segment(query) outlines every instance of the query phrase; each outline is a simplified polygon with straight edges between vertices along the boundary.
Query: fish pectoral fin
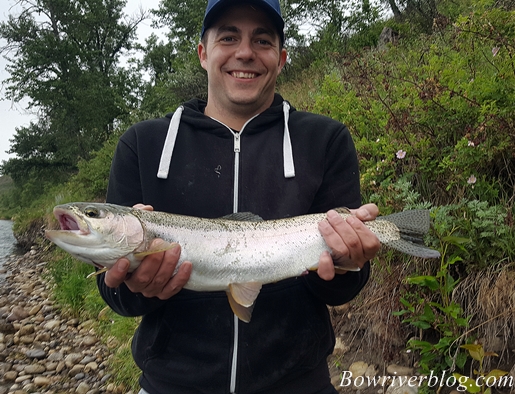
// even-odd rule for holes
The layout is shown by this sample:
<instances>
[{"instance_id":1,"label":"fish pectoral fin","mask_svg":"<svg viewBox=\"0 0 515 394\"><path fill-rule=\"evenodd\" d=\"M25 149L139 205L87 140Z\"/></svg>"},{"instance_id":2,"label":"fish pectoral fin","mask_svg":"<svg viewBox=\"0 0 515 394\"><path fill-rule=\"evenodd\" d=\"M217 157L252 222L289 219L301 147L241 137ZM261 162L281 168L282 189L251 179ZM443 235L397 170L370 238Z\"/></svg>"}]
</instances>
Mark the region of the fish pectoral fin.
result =
<instances>
[{"instance_id":1,"label":"fish pectoral fin","mask_svg":"<svg viewBox=\"0 0 515 394\"><path fill-rule=\"evenodd\" d=\"M176 247L179 245L176 243L170 243L163 240L156 245L155 245L149 249L141 252L134 253L133 255L137 260L141 260L145 257L152 254L162 252Z\"/></svg>"},{"instance_id":2,"label":"fish pectoral fin","mask_svg":"<svg viewBox=\"0 0 515 394\"><path fill-rule=\"evenodd\" d=\"M249 322L252 314L254 303L261 289L262 284L258 282L248 282L246 283L234 283L229 285L229 289L227 293L228 298L231 308L236 316L237 315L239 319L245 322Z\"/></svg>"},{"instance_id":3,"label":"fish pectoral fin","mask_svg":"<svg viewBox=\"0 0 515 394\"><path fill-rule=\"evenodd\" d=\"M108 271L109 269L108 267L104 267L100 269L90 273L91 274L88 274L86 278L88 279L92 277L95 277L103 273Z\"/></svg>"}]
</instances>

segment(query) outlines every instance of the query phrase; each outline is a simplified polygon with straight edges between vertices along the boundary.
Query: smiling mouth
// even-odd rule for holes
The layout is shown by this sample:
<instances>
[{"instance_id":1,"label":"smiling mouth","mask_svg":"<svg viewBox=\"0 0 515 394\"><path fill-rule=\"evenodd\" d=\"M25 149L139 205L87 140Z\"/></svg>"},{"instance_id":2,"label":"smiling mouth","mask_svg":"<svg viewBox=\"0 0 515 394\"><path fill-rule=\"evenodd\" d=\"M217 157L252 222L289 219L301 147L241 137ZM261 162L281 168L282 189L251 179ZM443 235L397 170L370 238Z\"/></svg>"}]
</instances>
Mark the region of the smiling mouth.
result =
<instances>
[{"instance_id":1,"label":"smiling mouth","mask_svg":"<svg viewBox=\"0 0 515 394\"><path fill-rule=\"evenodd\" d=\"M257 75L259 74L248 72L230 72L231 76L241 79L253 79L259 76Z\"/></svg>"}]
</instances>

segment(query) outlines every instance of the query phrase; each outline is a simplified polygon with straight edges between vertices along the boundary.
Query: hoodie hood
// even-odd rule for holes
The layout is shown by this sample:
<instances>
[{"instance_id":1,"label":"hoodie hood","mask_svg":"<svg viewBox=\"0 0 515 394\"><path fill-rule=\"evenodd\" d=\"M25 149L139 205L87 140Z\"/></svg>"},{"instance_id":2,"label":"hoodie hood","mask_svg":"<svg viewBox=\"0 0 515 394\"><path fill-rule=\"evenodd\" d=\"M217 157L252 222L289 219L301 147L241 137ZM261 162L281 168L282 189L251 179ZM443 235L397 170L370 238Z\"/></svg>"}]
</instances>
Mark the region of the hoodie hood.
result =
<instances>
[{"instance_id":1,"label":"hoodie hood","mask_svg":"<svg viewBox=\"0 0 515 394\"><path fill-rule=\"evenodd\" d=\"M167 179L176 139L181 122L188 122L188 118L191 118L197 126L205 122L206 128L211 129L216 133L227 134L227 131L231 133L235 141L235 153L239 155L239 143L240 137L244 132L248 134L262 132L266 132L268 124L277 122L278 117L282 117L284 126L283 143L283 166L285 178L293 178L295 175L295 171L289 126L288 127L290 112L296 110L287 101L283 100L281 96L276 94L273 102L270 108L248 120L239 132L234 131L230 127L215 119L204 115L204 111L207 104L204 100L194 99L189 101L177 108L175 112L166 116L170 121L164 145L162 151L157 177L161 179ZM224 127L214 127L213 122Z\"/></svg>"}]
</instances>

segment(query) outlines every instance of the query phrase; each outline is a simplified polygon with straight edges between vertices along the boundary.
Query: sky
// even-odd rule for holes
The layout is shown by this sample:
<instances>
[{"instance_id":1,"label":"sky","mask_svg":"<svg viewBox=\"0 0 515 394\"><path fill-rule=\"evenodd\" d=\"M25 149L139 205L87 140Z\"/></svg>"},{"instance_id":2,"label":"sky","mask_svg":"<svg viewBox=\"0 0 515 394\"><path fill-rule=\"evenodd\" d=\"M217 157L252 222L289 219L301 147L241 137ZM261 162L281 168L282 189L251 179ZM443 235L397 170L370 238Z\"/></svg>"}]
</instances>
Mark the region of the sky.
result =
<instances>
[{"instance_id":1,"label":"sky","mask_svg":"<svg viewBox=\"0 0 515 394\"><path fill-rule=\"evenodd\" d=\"M6 153L10 148L11 144L9 140L13 138L17 127L29 126L30 122L36 120L36 116L27 112L27 102L15 103L5 99L5 89L2 83L10 75L5 69L7 62L1 54L0 57L0 117L1 121L0 126L0 162L7 160L15 155ZM126 5L125 14L130 16L136 13L141 9L146 10L158 8L159 0L128 0ZM5 22L10 14L17 15L17 8L13 6L19 0L0 0L0 20ZM153 31L150 25L150 20L144 20L138 27L138 39L142 42ZM0 47L6 46L6 41L0 39Z\"/></svg>"}]
</instances>

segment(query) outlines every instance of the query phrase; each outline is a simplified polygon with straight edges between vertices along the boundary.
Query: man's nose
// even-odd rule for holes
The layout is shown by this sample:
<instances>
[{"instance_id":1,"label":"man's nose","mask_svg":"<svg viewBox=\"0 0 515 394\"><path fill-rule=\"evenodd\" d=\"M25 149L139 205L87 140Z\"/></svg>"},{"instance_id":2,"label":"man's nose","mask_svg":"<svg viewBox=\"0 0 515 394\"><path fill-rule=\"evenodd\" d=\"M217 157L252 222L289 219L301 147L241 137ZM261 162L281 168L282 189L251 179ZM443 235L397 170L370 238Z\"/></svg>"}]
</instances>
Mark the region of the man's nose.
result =
<instances>
[{"instance_id":1,"label":"man's nose","mask_svg":"<svg viewBox=\"0 0 515 394\"><path fill-rule=\"evenodd\" d=\"M250 39L242 39L239 45L238 46L236 53L236 57L243 60L249 60L254 58L255 54L254 50L252 46L252 43Z\"/></svg>"}]
</instances>

